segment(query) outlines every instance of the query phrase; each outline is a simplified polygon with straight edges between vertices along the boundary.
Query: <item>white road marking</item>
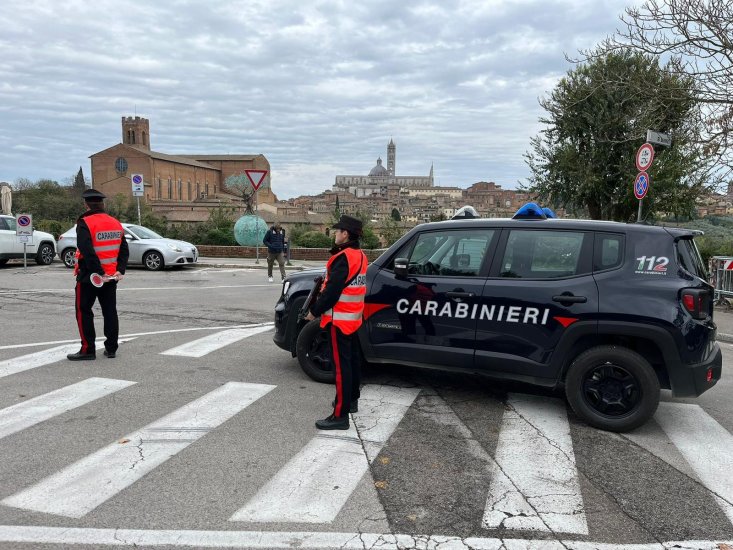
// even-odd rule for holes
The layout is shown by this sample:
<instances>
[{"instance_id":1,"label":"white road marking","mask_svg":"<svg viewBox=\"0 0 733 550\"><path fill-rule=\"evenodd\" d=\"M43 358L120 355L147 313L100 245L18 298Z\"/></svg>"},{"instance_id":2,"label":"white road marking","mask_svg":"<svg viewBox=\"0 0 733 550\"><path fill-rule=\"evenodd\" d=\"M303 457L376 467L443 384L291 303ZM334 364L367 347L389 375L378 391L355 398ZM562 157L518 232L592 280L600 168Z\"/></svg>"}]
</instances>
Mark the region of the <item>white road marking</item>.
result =
<instances>
[{"instance_id":1,"label":"white road marking","mask_svg":"<svg viewBox=\"0 0 733 550\"><path fill-rule=\"evenodd\" d=\"M0 410L0 439L44 421L105 396L135 384L135 382L120 380L93 377L42 395Z\"/></svg>"},{"instance_id":2,"label":"white road marking","mask_svg":"<svg viewBox=\"0 0 733 550\"><path fill-rule=\"evenodd\" d=\"M271 385L230 382L141 429L128 435L50 476L33 486L4 499L0 503L7 506L75 518L82 517L203 436L275 388Z\"/></svg>"},{"instance_id":3,"label":"white road marking","mask_svg":"<svg viewBox=\"0 0 733 550\"><path fill-rule=\"evenodd\" d=\"M193 290L215 289L224 288L245 288L268 287L274 287L273 283L264 283L262 284L230 285L197 286L195 287L188 286L150 287L132 287L118 286L117 292L171 290L184 291L189 292ZM42 289L7 289L0 291L0 295L7 295L26 294L41 293L45 294L52 293L71 293L75 292L75 287L70 288Z\"/></svg>"},{"instance_id":4,"label":"white road marking","mask_svg":"<svg viewBox=\"0 0 733 550\"><path fill-rule=\"evenodd\" d=\"M537 540L505 538L461 538L454 536L365 533L361 532L312 532L171 530L113 529L64 527L25 526L0 525L0 542L100 546L118 546L137 547L160 546L195 548L223 548L289 550L296 548L307 550L360 550L375 548L382 550L403 550L412 548L458 550L526 550L530 549L561 550L718 550L725 545L733 545L733 540L707 540L673 541L661 543L621 544L567 540Z\"/></svg>"},{"instance_id":5,"label":"white road marking","mask_svg":"<svg viewBox=\"0 0 733 550\"><path fill-rule=\"evenodd\" d=\"M715 495L716 500L733 524L733 456L730 452L733 448L733 436L698 405L690 404L662 402L659 406L654 418L671 441L683 456L702 484ZM625 435L646 448L643 442L636 441L631 433ZM659 456L667 462L673 464L666 456ZM649 451L658 456L659 452Z\"/></svg>"},{"instance_id":6,"label":"white road marking","mask_svg":"<svg viewBox=\"0 0 733 550\"><path fill-rule=\"evenodd\" d=\"M201 357L221 348L254 335L271 330L273 327L272 323L263 326L235 329L231 329L213 334L204 337L161 352L161 355L193 357Z\"/></svg>"},{"instance_id":7,"label":"white road marking","mask_svg":"<svg viewBox=\"0 0 733 550\"><path fill-rule=\"evenodd\" d=\"M359 403L359 412L352 416L352 426L346 431L320 432L273 477L265 484L249 502L231 517L229 521L326 523L334 520L369 467L369 462L374 460L401 420L419 393L419 389L388 386L367 385L363 388Z\"/></svg>"},{"instance_id":8,"label":"white road marking","mask_svg":"<svg viewBox=\"0 0 733 550\"><path fill-rule=\"evenodd\" d=\"M134 337L163 334L197 331L216 330L223 330L239 328L248 328L258 326L274 326L273 322L266 323L243 325L220 326L210 327L195 327L179 329L174 329L136 333L121 335L121 338L131 339ZM78 338L71 340L65 340L29 343L0 346L0 350L21 348L26 347L34 347L79 342Z\"/></svg>"},{"instance_id":9,"label":"white road marking","mask_svg":"<svg viewBox=\"0 0 733 550\"><path fill-rule=\"evenodd\" d=\"M579 483L565 405L561 400L528 395L510 394L508 402L513 409L505 411L494 459L499 469L492 478L483 519L483 527L589 534Z\"/></svg>"},{"instance_id":10,"label":"white road marking","mask_svg":"<svg viewBox=\"0 0 733 550\"><path fill-rule=\"evenodd\" d=\"M80 345L78 338L75 344L64 345L6 360L0 361L0 378L21 372L50 364L66 359L67 354L74 353L79 351ZM135 338L118 339L118 343L122 344ZM96 341L97 345L105 340L101 338Z\"/></svg>"}]
</instances>

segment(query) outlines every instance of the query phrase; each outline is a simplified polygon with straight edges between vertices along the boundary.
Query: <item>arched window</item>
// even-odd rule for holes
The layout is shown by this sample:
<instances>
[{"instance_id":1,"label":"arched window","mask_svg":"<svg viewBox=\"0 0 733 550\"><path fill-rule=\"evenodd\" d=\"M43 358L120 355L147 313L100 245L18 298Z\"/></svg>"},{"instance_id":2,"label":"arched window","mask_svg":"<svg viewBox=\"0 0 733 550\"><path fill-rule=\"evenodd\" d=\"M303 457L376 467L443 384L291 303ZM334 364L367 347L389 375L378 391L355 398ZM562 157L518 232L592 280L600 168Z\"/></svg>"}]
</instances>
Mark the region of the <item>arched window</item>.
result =
<instances>
[{"instance_id":1,"label":"arched window","mask_svg":"<svg viewBox=\"0 0 733 550\"><path fill-rule=\"evenodd\" d=\"M182 179L179 178L178 181L178 186L177 190L178 196L177 195L178 200L182 200Z\"/></svg>"},{"instance_id":2,"label":"arched window","mask_svg":"<svg viewBox=\"0 0 733 550\"><path fill-rule=\"evenodd\" d=\"M169 175L168 180L168 198L171 199L173 198L173 194L172 179Z\"/></svg>"}]
</instances>

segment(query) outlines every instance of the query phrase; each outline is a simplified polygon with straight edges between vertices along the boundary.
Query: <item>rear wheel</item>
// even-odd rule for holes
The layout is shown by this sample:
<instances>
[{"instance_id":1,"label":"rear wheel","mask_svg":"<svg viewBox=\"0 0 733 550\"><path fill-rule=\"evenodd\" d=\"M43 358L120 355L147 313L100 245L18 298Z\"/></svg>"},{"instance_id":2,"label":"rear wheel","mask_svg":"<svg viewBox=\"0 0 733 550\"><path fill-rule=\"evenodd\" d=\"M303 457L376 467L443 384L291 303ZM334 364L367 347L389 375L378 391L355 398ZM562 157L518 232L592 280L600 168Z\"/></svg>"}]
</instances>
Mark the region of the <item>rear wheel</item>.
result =
<instances>
[{"instance_id":1,"label":"rear wheel","mask_svg":"<svg viewBox=\"0 0 733 550\"><path fill-rule=\"evenodd\" d=\"M47 243L44 243L40 245L35 258L36 263L40 265L50 265L53 261L55 253L53 246Z\"/></svg>"},{"instance_id":2,"label":"rear wheel","mask_svg":"<svg viewBox=\"0 0 733 550\"><path fill-rule=\"evenodd\" d=\"M658 378L650 364L638 353L623 347L610 345L595 347L580 354L571 365L566 376L566 396L575 413L588 424L601 429L617 432L629 431L643 424L652 417L658 406L660 389Z\"/></svg>"},{"instance_id":3,"label":"rear wheel","mask_svg":"<svg viewBox=\"0 0 733 550\"><path fill-rule=\"evenodd\" d=\"M75 264L75 255L76 249L72 248L68 248L63 250L61 254L61 258L64 264L68 268L73 268Z\"/></svg>"},{"instance_id":4,"label":"rear wheel","mask_svg":"<svg viewBox=\"0 0 733 550\"><path fill-rule=\"evenodd\" d=\"M148 251L143 257L143 263L148 270L155 271L162 270L164 267L164 260L162 256L163 255L156 251Z\"/></svg>"},{"instance_id":5,"label":"rear wheel","mask_svg":"<svg viewBox=\"0 0 733 550\"><path fill-rule=\"evenodd\" d=\"M296 352L300 366L309 377L318 382L327 383L334 383L335 376L330 359L329 343L326 331L320 327L320 320L316 319L309 322L303 327L298 336L296 346Z\"/></svg>"}]
</instances>

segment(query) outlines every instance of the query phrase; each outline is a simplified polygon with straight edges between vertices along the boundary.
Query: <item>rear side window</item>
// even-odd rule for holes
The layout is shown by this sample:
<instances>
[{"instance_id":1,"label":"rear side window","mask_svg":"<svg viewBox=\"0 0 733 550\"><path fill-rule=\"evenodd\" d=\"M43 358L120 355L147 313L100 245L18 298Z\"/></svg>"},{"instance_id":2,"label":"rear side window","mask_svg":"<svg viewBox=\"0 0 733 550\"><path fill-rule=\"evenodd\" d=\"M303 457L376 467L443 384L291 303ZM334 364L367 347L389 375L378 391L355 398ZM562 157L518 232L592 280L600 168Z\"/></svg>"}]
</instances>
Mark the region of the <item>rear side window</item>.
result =
<instances>
[{"instance_id":1,"label":"rear side window","mask_svg":"<svg viewBox=\"0 0 733 550\"><path fill-rule=\"evenodd\" d=\"M624 236L619 234L613 234L599 233L595 235L594 260L594 271L597 272L617 268L623 263L624 245Z\"/></svg>"},{"instance_id":2,"label":"rear side window","mask_svg":"<svg viewBox=\"0 0 733 550\"><path fill-rule=\"evenodd\" d=\"M500 269L499 277L547 279L571 276L581 274L581 252L586 234L582 232L562 231L540 231L512 230L508 237L506 247Z\"/></svg>"},{"instance_id":3,"label":"rear side window","mask_svg":"<svg viewBox=\"0 0 733 550\"><path fill-rule=\"evenodd\" d=\"M707 270L695 243L693 238L682 238L677 241L676 245L678 265L688 272L704 280L708 280Z\"/></svg>"}]
</instances>

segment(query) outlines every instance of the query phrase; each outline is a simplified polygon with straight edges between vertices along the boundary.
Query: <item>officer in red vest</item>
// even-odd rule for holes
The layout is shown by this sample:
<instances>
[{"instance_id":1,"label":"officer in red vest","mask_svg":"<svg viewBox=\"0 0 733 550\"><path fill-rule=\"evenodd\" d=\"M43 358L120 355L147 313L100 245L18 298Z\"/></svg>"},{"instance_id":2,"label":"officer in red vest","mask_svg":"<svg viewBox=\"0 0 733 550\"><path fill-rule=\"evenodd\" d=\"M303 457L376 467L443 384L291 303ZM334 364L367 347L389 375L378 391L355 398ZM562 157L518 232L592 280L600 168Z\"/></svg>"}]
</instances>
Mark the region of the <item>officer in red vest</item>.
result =
<instances>
[{"instance_id":1,"label":"officer in red vest","mask_svg":"<svg viewBox=\"0 0 733 550\"><path fill-rule=\"evenodd\" d=\"M67 355L68 360L92 360L96 359L94 316L92 309L95 300L99 300L104 320L105 348L104 356L114 359L118 345L119 328L116 306L116 287L125 272L129 255L128 245L124 237L124 230L119 221L104 212L104 194L93 189L82 192L87 211L78 218L76 227L77 239L76 265L74 271L76 277L75 304L76 318L81 339L81 348L79 352ZM103 275L107 281L100 287L94 286L89 279L93 275Z\"/></svg>"},{"instance_id":2,"label":"officer in red vest","mask_svg":"<svg viewBox=\"0 0 733 550\"><path fill-rule=\"evenodd\" d=\"M358 239L362 236L362 221L343 214L335 225L335 245L331 250L332 255L326 266L326 275L321 292L305 319L311 320L320 315L320 326L326 329L329 335L332 361L335 373L336 397L333 403L333 413L325 419L316 421L316 427L322 430L349 429L348 414L358 412L360 372L360 356L356 332L361 325L366 291L366 281L367 259L360 247Z\"/></svg>"}]
</instances>

